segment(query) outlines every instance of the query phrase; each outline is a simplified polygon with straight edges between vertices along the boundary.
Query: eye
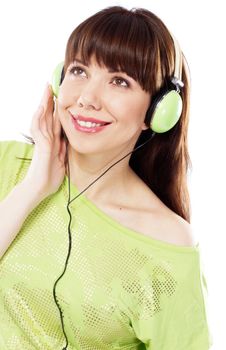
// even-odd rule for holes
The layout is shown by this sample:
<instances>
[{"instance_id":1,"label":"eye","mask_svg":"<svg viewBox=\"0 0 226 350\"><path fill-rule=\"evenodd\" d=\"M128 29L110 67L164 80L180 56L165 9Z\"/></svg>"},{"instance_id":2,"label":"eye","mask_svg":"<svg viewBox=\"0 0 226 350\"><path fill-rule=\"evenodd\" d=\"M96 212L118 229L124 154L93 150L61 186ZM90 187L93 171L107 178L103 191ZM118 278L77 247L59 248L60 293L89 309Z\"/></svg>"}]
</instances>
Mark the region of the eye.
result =
<instances>
[{"instance_id":1,"label":"eye","mask_svg":"<svg viewBox=\"0 0 226 350\"><path fill-rule=\"evenodd\" d=\"M69 71L71 74L78 75L82 75L78 73L79 74L75 73L77 74L74 73L80 71L80 72L84 72L84 71L81 67L77 66L73 66L73 67L69 69Z\"/></svg>"},{"instance_id":2,"label":"eye","mask_svg":"<svg viewBox=\"0 0 226 350\"><path fill-rule=\"evenodd\" d=\"M118 85L122 87L125 87L126 88L130 86L129 82L126 80L120 77L116 77L115 76L114 81L118 81L119 83L113 85ZM123 83L126 85L122 85L122 81Z\"/></svg>"}]
</instances>

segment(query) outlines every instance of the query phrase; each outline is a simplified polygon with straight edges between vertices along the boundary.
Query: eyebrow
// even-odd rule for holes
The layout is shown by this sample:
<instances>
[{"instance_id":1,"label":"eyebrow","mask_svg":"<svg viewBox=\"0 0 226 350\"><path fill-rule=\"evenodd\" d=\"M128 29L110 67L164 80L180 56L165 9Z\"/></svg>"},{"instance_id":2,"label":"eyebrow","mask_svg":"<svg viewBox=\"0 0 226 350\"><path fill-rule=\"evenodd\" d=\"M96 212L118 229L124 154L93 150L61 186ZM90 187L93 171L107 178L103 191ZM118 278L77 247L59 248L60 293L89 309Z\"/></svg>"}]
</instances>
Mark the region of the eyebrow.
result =
<instances>
[{"instance_id":1,"label":"eyebrow","mask_svg":"<svg viewBox=\"0 0 226 350\"><path fill-rule=\"evenodd\" d=\"M87 67L87 65L81 60L77 58L75 58L74 60L76 63L76 61ZM122 71L118 70L108 69L108 72L111 73L117 73ZM127 75L129 74L122 72L123 73Z\"/></svg>"}]
</instances>

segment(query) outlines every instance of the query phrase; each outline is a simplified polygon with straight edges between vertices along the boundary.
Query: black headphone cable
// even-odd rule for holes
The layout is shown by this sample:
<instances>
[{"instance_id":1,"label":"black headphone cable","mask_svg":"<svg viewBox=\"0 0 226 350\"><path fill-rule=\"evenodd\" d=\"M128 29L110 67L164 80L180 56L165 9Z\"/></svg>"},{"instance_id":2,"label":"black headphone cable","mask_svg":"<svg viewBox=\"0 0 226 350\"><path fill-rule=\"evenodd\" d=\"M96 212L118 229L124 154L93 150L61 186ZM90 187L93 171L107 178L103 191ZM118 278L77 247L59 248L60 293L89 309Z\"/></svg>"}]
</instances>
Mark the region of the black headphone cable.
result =
<instances>
[{"instance_id":1,"label":"black headphone cable","mask_svg":"<svg viewBox=\"0 0 226 350\"><path fill-rule=\"evenodd\" d=\"M59 310L61 322L61 324L64 336L66 340L66 345L61 349L63 350L67 350L68 344L68 339L65 331L63 319L64 315L56 295L56 288L57 284L59 281L63 276L65 274L69 259L71 251L72 241L70 227L72 219L72 216L69 208L70 204L89 188L91 186L109 170L115 165L132 153L133 153L142 147L146 144L153 138L156 133L152 131L152 134L150 138L140 145L136 147L133 151L131 151L105 170L103 173L92 182L74 198L70 201L70 171L69 160L67 157L68 181L68 197L67 210L69 215L68 232L69 243L68 246L68 251L65 263L64 269L62 273L57 279L54 284L53 289L53 294L54 300ZM67 156L68 158L68 143L66 146L66 150Z\"/></svg>"}]
</instances>

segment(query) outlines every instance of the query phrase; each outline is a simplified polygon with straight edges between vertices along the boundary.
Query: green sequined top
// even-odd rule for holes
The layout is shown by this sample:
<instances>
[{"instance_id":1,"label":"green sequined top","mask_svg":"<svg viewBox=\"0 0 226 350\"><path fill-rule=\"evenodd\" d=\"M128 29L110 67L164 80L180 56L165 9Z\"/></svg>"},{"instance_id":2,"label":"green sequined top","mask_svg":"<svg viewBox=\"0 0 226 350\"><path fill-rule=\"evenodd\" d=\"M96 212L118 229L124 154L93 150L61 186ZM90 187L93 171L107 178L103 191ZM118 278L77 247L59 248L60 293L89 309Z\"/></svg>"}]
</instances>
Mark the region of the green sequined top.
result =
<instances>
[{"instance_id":1,"label":"green sequined top","mask_svg":"<svg viewBox=\"0 0 226 350\"><path fill-rule=\"evenodd\" d=\"M207 289L206 280L202 271L199 244L194 247L177 246L163 241L157 240L124 226L101 210L83 194L71 203L70 208L72 215L71 229L72 239L72 249L66 272L56 287L57 298L63 312L65 329L69 341L68 350L111 350L116 349L147 350L208 350L213 342L207 319ZM45 199L30 213L14 240L0 260L0 350L61 350L65 345L65 338L63 334L59 311L53 299L53 284L63 271L68 249L68 229L69 215L67 211L68 191L68 177L65 176L59 190ZM29 167L29 162L16 159L16 157L32 158L34 145L12 140L0 142L0 201L8 194L15 185L23 179ZM78 189L71 183L71 199L78 195Z\"/></svg>"}]
</instances>

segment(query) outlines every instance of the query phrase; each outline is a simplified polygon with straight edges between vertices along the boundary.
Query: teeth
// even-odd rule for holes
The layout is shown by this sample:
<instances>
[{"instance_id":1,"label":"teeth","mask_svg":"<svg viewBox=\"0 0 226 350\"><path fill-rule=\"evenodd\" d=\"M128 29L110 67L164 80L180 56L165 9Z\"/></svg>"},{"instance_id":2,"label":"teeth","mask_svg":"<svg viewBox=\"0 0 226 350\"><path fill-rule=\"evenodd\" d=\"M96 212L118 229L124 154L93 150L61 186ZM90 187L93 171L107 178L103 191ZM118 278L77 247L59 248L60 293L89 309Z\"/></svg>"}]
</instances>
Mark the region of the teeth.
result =
<instances>
[{"instance_id":1,"label":"teeth","mask_svg":"<svg viewBox=\"0 0 226 350\"><path fill-rule=\"evenodd\" d=\"M102 125L98 123L86 122L78 120L77 119L77 123L81 126L88 127L86 128L91 128L99 126L100 126Z\"/></svg>"}]
</instances>

